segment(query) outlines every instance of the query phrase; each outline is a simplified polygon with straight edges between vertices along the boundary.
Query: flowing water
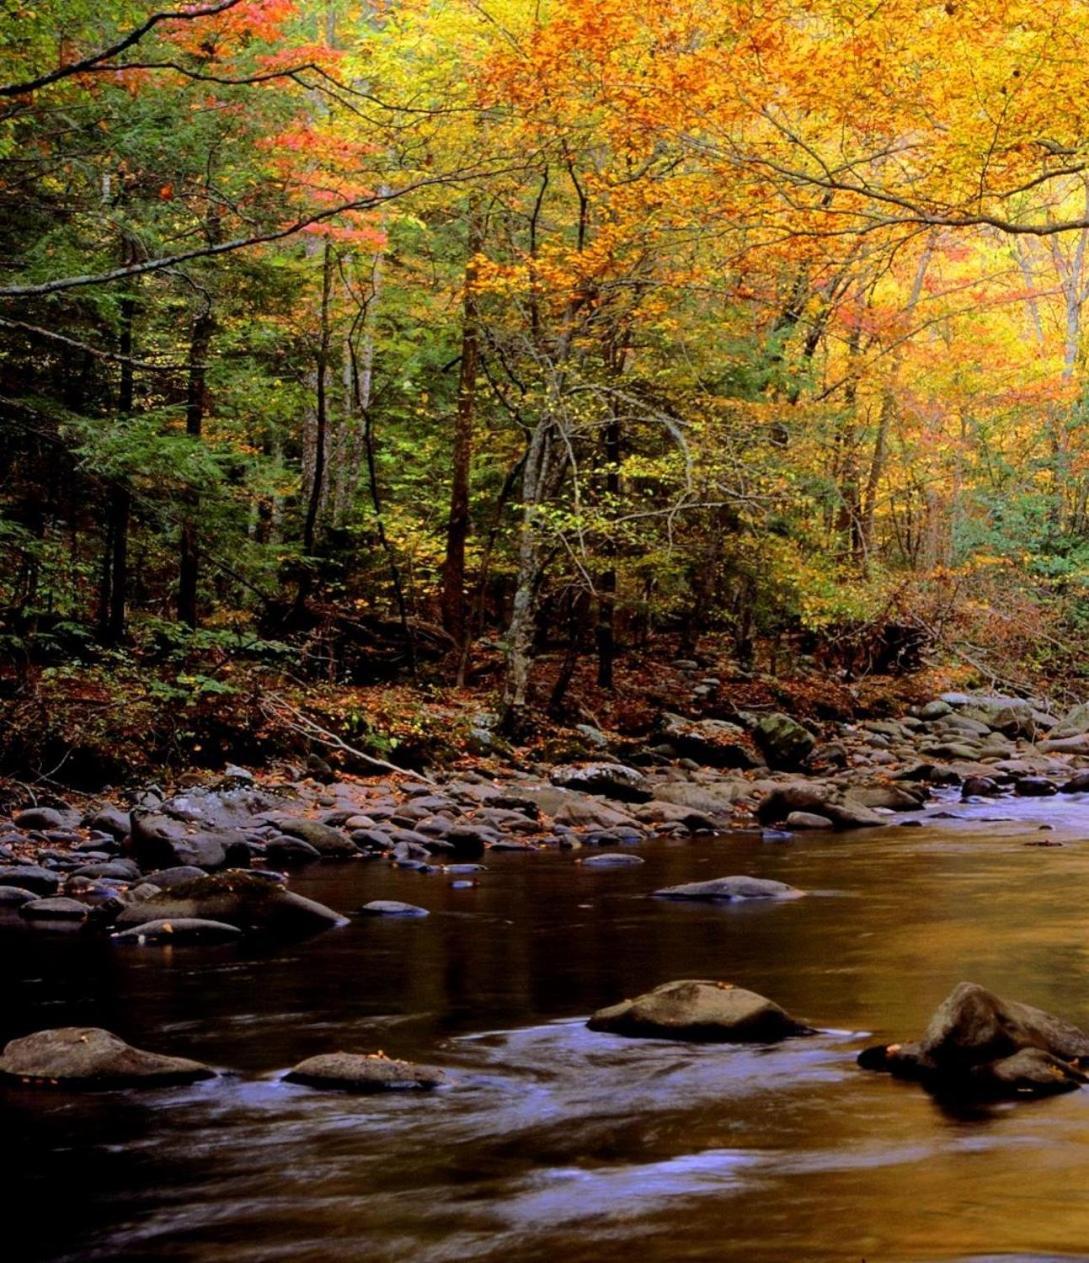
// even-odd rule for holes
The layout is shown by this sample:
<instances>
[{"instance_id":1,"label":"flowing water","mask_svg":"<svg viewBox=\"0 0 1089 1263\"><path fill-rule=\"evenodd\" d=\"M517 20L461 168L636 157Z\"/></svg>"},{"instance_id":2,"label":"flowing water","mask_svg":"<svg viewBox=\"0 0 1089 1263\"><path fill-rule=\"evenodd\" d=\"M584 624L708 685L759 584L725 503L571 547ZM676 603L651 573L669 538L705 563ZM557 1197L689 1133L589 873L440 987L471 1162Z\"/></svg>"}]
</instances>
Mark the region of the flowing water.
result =
<instances>
[{"instance_id":1,"label":"flowing water","mask_svg":"<svg viewBox=\"0 0 1089 1263\"><path fill-rule=\"evenodd\" d=\"M317 866L296 876L293 887L346 912L373 898L408 899L431 909L428 920L368 920L280 950L120 948L5 922L0 931L4 984L0 1037L65 1024L104 1025L135 1044L208 1061L229 1073L191 1088L72 1096L8 1089L2 1095L6 1260L192 1260L197 1263L489 1260L588 1263L638 1256L641 1261L1089 1259L1089 1089L1046 1101L951 1114L916 1087L856 1069L854 1056L868 1041L914 1036L952 985L967 978L1089 1026L1089 834L1089 799L1070 798L973 806L962 821L927 818L924 827L763 843L757 835L648 843L636 869L584 870L570 853L492 854L476 889L371 862ZM590 1011L675 977L724 978L771 996L822 1033L766 1049L626 1040L585 1030ZM432 1093L359 1098L283 1084L282 1070L318 1051L377 1049L449 1068L450 1085ZM811 891L810 898L776 904L689 906L646 898L656 886L733 873L775 877ZM1046 850L1025 842L1062 840Z\"/></svg>"}]
</instances>

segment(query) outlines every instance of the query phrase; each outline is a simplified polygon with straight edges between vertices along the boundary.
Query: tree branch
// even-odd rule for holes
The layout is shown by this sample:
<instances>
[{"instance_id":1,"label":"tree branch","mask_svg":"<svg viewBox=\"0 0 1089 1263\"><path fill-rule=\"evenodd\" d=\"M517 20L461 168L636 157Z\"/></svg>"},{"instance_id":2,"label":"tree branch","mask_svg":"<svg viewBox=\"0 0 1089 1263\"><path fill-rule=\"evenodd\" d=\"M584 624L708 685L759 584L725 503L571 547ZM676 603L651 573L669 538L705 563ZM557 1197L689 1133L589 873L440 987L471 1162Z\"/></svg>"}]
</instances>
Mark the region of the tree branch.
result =
<instances>
[{"instance_id":1,"label":"tree branch","mask_svg":"<svg viewBox=\"0 0 1089 1263\"><path fill-rule=\"evenodd\" d=\"M0 98L25 95L63 79L92 69L138 43L155 27L166 21L192 21L221 14L237 6L242 0L222 0L205 8L193 8L186 10L158 12L149 16L144 23L134 29L116 43L76 62L66 63L47 73L30 80L0 85Z\"/></svg>"}]
</instances>

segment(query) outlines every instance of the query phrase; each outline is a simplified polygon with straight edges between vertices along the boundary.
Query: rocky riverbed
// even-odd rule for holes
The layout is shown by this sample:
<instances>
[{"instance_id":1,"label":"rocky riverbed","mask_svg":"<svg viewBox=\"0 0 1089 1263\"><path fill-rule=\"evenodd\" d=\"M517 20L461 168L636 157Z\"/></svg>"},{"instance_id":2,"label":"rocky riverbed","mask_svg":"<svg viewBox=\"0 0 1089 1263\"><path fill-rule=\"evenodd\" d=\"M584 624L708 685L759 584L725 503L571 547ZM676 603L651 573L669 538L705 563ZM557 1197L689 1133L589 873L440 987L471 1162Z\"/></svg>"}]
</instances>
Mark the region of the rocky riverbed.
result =
<instances>
[{"instance_id":1,"label":"rocky riverbed","mask_svg":"<svg viewBox=\"0 0 1089 1263\"><path fill-rule=\"evenodd\" d=\"M936 788L958 788L963 799L1046 795L1089 788L1089 703L1056 717L1028 698L948 693L896 719L870 720L815 732L782 713L744 716L747 725L664 714L650 740L640 745L595 732L599 757L567 765L519 767L487 761L424 777L408 772L375 778L339 776L316 759L317 773L287 768L282 775L260 775L236 767L168 794L149 788L128 801L70 802L53 794L28 791L27 802L0 823L0 907L30 920L43 929L82 923L99 931L162 921L206 920L249 932L261 929L293 934L335 923L312 910L308 917L281 892L288 872L313 862L377 860L467 880L490 852L559 848L608 848L614 853L595 862L633 863L615 851L648 838L758 828L780 836L811 830L839 830L910 822ZM200 879L227 869L281 874L277 880L237 879L233 893Z\"/></svg>"}]
</instances>

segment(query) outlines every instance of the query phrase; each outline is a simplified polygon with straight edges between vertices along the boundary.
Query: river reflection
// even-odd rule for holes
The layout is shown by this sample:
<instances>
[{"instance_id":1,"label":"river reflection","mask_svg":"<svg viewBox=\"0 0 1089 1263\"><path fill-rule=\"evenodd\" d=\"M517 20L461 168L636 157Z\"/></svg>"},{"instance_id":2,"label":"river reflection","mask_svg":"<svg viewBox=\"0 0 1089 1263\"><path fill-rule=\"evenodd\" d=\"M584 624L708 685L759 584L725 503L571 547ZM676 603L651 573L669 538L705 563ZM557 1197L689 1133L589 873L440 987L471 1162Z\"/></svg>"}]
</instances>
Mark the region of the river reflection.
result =
<instances>
[{"instance_id":1,"label":"river reflection","mask_svg":"<svg viewBox=\"0 0 1089 1263\"><path fill-rule=\"evenodd\" d=\"M67 1098L10 1090L0 1096L6 1153L15 1160L2 1185L12 1223L22 1224L13 1260L450 1260L603 1260L637 1249L643 1263L679 1260L1089 1259L1089 1092L958 1116L942 1109L917 1088L856 1070L853 1055L871 1038L913 1036L952 984L967 978L1089 1025L1089 843L1089 802L1067 799L972 808L975 819L769 845L755 836L647 844L637 869L583 870L569 853L493 854L477 889L452 890L445 880L364 862L306 870L293 885L345 912L372 898L406 899L432 909L428 920L364 922L270 953L218 948L120 950L71 935L34 933L8 920L0 929L5 1001L0 1012L3 1039L46 1025L102 1024L135 1043L231 1068L225 1078L184 1089ZM601 1005L686 975L726 978L769 995L822 1032L769 1049L691 1046L590 1034L579 1019ZM448 1066L452 1084L428 1096L353 1098L282 1084L277 1074L306 1055L337 1048L384 1051ZM723 909L646 899L654 887L737 872L777 878L814 892L806 900ZM1026 847L1046 836L1063 847Z\"/></svg>"}]
</instances>

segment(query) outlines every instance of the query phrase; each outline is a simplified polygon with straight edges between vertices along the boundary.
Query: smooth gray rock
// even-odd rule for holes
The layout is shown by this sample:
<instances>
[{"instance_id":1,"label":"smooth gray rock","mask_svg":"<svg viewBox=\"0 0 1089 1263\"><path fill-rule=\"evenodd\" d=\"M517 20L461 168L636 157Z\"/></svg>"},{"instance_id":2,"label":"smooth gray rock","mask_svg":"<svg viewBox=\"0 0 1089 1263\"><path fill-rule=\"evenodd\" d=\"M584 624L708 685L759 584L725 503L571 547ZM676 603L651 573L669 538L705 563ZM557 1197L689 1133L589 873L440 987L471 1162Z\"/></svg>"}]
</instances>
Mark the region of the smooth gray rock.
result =
<instances>
[{"instance_id":1,"label":"smooth gray rock","mask_svg":"<svg viewBox=\"0 0 1089 1263\"><path fill-rule=\"evenodd\" d=\"M629 853L600 853L589 857L582 861L582 867L599 868L637 867L643 864L644 860L640 857Z\"/></svg>"},{"instance_id":2,"label":"smooth gray rock","mask_svg":"<svg viewBox=\"0 0 1089 1263\"><path fill-rule=\"evenodd\" d=\"M151 1087L183 1083L214 1077L214 1071L201 1063L183 1058L164 1056L132 1047L109 1032L98 1028L69 1027L42 1031L8 1042L0 1059L0 1076L36 1086L87 1089L109 1089L123 1087Z\"/></svg>"},{"instance_id":3,"label":"smooth gray rock","mask_svg":"<svg viewBox=\"0 0 1089 1263\"><path fill-rule=\"evenodd\" d=\"M709 980L680 980L664 984L643 995L597 1011L588 1022L589 1029L634 1037L659 1038L706 1042L774 1042L789 1036L811 1034L811 1028L793 1018L771 1000L728 983Z\"/></svg>"},{"instance_id":4,"label":"smooth gray rock","mask_svg":"<svg viewBox=\"0 0 1089 1263\"><path fill-rule=\"evenodd\" d=\"M653 892L655 897L678 900L716 901L735 901L759 899L784 900L802 897L805 892L785 883L742 875L733 875L705 881L687 883L660 889Z\"/></svg>"},{"instance_id":5,"label":"smooth gray rock","mask_svg":"<svg viewBox=\"0 0 1089 1263\"><path fill-rule=\"evenodd\" d=\"M302 1061L284 1076L287 1081L312 1087L363 1093L432 1089L443 1083L446 1077L441 1070L406 1061L388 1058L381 1054L367 1055L338 1052L314 1056Z\"/></svg>"},{"instance_id":6,"label":"smooth gray rock","mask_svg":"<svg viewBox=\"0 0 1089 1263\"><path fill-rule=\"evenodd\" d=\"M129 929L114 933L111 937L115 942L141 945L148 944L217 944L235 941L242 937L242 931L236 926L222 922L193 918L178 918L173 920L163 919L144 923Z\"/></svg>"},{"instance_id":7,"label":"smooth gray rock","mask_svg":"<svg viewBox=\"0 0 1089 1263\"><path fill-rule=\"evenodd\" d=\"M388 900L375 900L367 903L359 908L360 915L369 916L422 918L429 916L429 911L421 907L404 902Z\"/></svg>"}]
</instances>

